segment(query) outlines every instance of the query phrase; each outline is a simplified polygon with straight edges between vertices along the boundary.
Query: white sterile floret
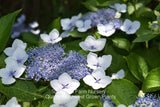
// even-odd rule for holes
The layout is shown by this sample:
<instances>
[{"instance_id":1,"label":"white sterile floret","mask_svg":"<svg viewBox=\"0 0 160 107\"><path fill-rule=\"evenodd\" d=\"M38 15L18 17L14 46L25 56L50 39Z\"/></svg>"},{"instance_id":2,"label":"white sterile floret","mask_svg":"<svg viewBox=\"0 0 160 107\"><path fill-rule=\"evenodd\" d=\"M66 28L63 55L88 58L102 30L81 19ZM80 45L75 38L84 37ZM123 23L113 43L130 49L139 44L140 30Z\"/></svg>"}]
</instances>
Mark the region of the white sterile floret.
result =
<instances>
[{"instance_id":1,"label":"white sterile floret","mask_svg":"<svg viewBox=\"0 0 160 107\"><path fill-rule=\"evenodd\" d=\"M108 76L105 75L105 71L101 68L99 68L95 70L91 73L93 74L88 75L83 78L83 80L86 84L90 86L94 89L97 89L104 88L111 83L112 79Z\"/></svg>"},{"instance_id":2,"label":"white sterile floret","mask_svg":"<svg viewBox=\"0 0 160 107\"><path fill-rule=\"evenodd\" d=\"M14 62L12 59L11 61L7 63L6 68L0 69L0 77L2 77L2 83L5 84L11 84L15 82L16 81L15 78L19 78L23 73L25 69L25 66L20 67L15 63Z\"/></svg>"},{"instance_id":3,"label":"white sterile floret","mask_svg":"<svg viewBox=\"0 0 160 107\"><path fill-rule=\"evenodd\" d=\"M4 53L8 56L12 56L14 52L17 48L21 48L21 49L25 50L25 49L27 45L26 43L22 43L24 42L18 39L15 39L12 45L12 47L9 47L4 50Z\"/></svg>"},{"instance_id":4,"label":"white sterile floret","mask_svg":"<svg viewBox=\"0 0 160 107\"><path fill-rule=\"evenodd\" d=\"M32 33L36 35L40 33L40 29L36 29L38 30L31 30Z\"/></svg>"},{"instance_id":5,"label":"white sterile floret","mask_svg":"<svg viewBox=\"0 0 160 107\"><path fill-rule=\"evenodd\" d=\"M57 81L57 79L51 81L50 83L52 88L56 91L63 90L69 93L70 94L71 94L80 86L80 82L78 80L74 79L71 78L70 75L66 74L68 73L64 73L60 75Z\"/></svg>"},{"instance_id":6,"label":"white sterile floret","mask_svg":"<svg viewBox=\"0 0 160 107\"><path fill-rule=\"evenodd\" d=\"M78 20L78 22L77 20L75 24L78 29L76 29L80 32L85 32L89 29L91 28L91 20L87 20L83 21L82 20Z\"/></svg>"},{"instance_id":7,"label":"white sterile floret","mask_svg":"<svg viewBox=\"0 0 160 107\"><path fill-rule=\"evenodd\" d=\"M62 40L62 37L59 36L59 33L57 29L53 29L49 34L50 35L46 34L41 34L40 36L43 41L49 43L54 44Z\"/></svg>"},{"instance_id":8,"label":"white sterile floret","mask_svg":"<svg viewBox=\"0 0 160 107\"><path fill-rule=\"evenodd\" d=\"M140 27L140 22L138 21L134 21L132 22L128 19L126 19L123 24L120 28L122 31L126 32L126 34L134 34Z\"/></svg>"},{"instance_id":9,"label":"white sterile floret","mask_svg":"<svg viewBox=\"0 0 160 107\"><path fill-rule=\"evenodd\" d=\"M116 30L115 29L113 24L109 23L109 24L102 25L104 24L99 24L97 25L98 33L102 35L103 36L109 37L110 36L115 33Z\"/></svg>"},{"instance_id":10,"label":"white sterile floret","mask_svg":"<svg viewBox=\"0 0 160 107\"><path fill-rule=\"evenodd\" d=\"M126 4L115 3L115 4L110 6L110 7L115 9L115 10L119 12L124 13L126 12L126 8L127 8Z\"/></svg>"},{"instance_id":11,"label":"white sterile floret","mask_svg":"<svg viewBox=\"0 0 160 107\"><path fill-rule=\"evenodd\" d=\"M0 105L0 107L21 107L21 105L17 103L19 102L17 101L16 97L12 97L6 104L7 105Z\"/></svg>"},{"instance_id":12,"label":"white sterile floret","mask_svg":"<svg viewBox=\"0 0 160 107\"><path fill-rule=\"evenodd\" d=\"M27 54L23 49L19 48L17 48L13 54L12 56L6 58L5 60L6 64L9 62L11 61L9 60L15 60L15 62L19 65L23 65L26 60L28 59L28 55Z\"/></svg>"},{"instance_id":13,"label":"white sterile floret","mask_svg":"<svg viewBox=\"0 0 160 107\"><path fill-rule=\"evenodd\" d=\"M112 57L111 55L103 55L102 57L98 57L97 54L90 52L87 56L87 64L88 62L87 66L92 69L96 69L101 67L101 69L102 67L104 71L105 70L111 65Z\"/></svg>"},{"instance_id":14,"label":"white sterile floret","mask_svg":"<svg viewBox=\"0 0 160 107\"><path fill-rule=\"evenodd\" d=\"M124 78L125 74L124 70L122 69L116 73L113 73L111 79L119 79Z\"/></svg>"},{"instance_id":15,"label":"white sterile floret","mask_svg":"<svg viewBox=\"0 0 160 107\"><path fill-rule=\"evenodd\" d=\"M106 41L106 39L102 38L96 40L93 36L88 36L85 40L85 41L79 43L80 46L83 50L88 51L97 52L95 51L100 51L104 48Z\"/></svg>"},{"instance_id":16,"label":"white sterile floret","mask_svg":"<svg viewBox=\"0 0 160 107\"><path fill-rule=\"evenodd\" d=\"M71 19L67 18L61 19L60 24L61 22L62 29L65 30L70 31L74 29L75 23L75 22L81 18L81 14L80 12L77 16L73 16Z\"/></svg>"},{"instance_id":17,"label":"white sterile floret","mask_svg":"<svg viewBox=\"0 0 160 107\"><path fill-rule=\"evenodd\" d=\"M56 93L53 99L54 104L50 105L50 107L76 107L80 98L80 96L72 96L66 92L62 90L61 90L57 92Z\"/></svg>"},{"instance_id":18,"label":"white sterile floret","mask_svg":"<svg viewBox=\"0 0 160 107\"><path fill-rule=\"evenodd\" d=\"M33 22L28 25L32 28L35 28L39 26L38 22L36 21Z\"/></svg>"}]
</instances>

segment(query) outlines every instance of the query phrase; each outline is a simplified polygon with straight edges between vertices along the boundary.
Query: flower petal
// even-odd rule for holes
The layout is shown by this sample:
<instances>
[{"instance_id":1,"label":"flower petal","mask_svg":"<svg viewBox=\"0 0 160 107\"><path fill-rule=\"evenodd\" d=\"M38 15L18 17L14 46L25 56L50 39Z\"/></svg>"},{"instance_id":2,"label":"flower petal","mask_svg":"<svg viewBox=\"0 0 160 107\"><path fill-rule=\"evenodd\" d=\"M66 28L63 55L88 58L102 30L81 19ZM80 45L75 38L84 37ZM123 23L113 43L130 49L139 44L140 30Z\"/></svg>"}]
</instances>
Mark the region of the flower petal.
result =
<instances>
[{"instance_id":1,"label":"flower petal","mask_svg":"<svg viewBox=\"0 0 160 107\"><path fill-rule=\"evenodd\" d=\"M10 77L7 78L3 77L2 78L2 83L8 85L14 83L16 80L14 78Z\"/></svg>"},{"instance_id":2,"label":"flower petal","mask_svg":"<svg viewBox=\"0 0 160 107\"><path fill-rule=\"evenodd\" d=\"M111 65L112 57L111 55L103 55L103 56L98 58L98 61L101 66L102 66L103 70L105 70Z\"/></svg>"},{"instance_id":3,"label":"flower petal","mask_svg":"<svg viewBox=\"0 0 160 107\"><path fill-rule=\"evenodd\" d=\"M19 78L24 72L26 68L26 67L27 66L22 65L18 66L18 67L14 75L16 77L14 78Z\"/></svg>"},{"instance_id":4,"label":"flower petal","mask_svg":"<svg viewBox=\"0 0 160 107\"><path fill-rule=\"evenodd\" d=\"M21 107L20 103L19 105L16 98L17 97L13 97L7 102L6 106L9 107Z\"/></svg>"},{"instance_id":5,"label":"flower petal","mask_svg":"<svg viewBox=\"0 0 160 107\"><path fill-rule=\"evenodd\" d=\"M50 84L52 88L56 91L58 91L62 89L63 88L61 84L60 84L58 80L53 80L49 82L51 83Z\"/></svg>"},{"instance_id":6,"label":"flower petal","mask_svg":"<svg viewBox=\"0 0 160 107\"><path fill-rule=\"evenodd\" d=\"M40 34L41 39L45 42L49 42L50 39L48 35L46 34Z\"/></svg>"},{"instance_id":7,"label":"flower petal","mask_svg":"<svg viewBox=\"0 0 160 107\"><path fill-rule=\"evenodd\" d=\"M83 80L87 85L92 86L95 82L97 80L94 79L92 75L88 75L84 77Z\"/></svg>"},{"instance_id":8,"label":"flower petal","mask_svg":"<svg viewBox=\"0 0 160 107\"><path fill-rule=\"evenodd\" d=\"M67 107L76 107L80 98L80 96L71 96L70 100L67 104L66 103Z\"/></svg>"},{"instance_id":9,"label":"flower petal","mask_svg":"<svg viewBox=\"0 0 160 107\"><path fill-rule=\"evenodd\" d=\"M98 68L96 69L92 72L92 76L96 78L97 80L105 76L105 72L102 68Z\"/></svg>"},{"instance_id":10,"label":"flower petal","mask_svg":"<svg viewBox=\"0 0 160 107\"><path fill-rule=\"evenodd\" d=\"M81 20L79 20L75 22L76 27L80 28L84 26L83 23L83 21Z\"/></svg>"},{"instance_id":11,"label":"flower petal","mask_svg":"<svg viewBox=\"0 0 160 107\"><path fill-rule=\"evenodd\" d=\"M58 79L59 83L64 84L68 84L72 82L72 80L70 76L71 75L66 74L68 73L64 73L60 75Z\"/></svg>"},{"instance_id":12,"label":"flower petal","mask_svg":"<svg viewBox=\"0 0 160 107\"><path fill-rule=\"evenodd\" d=\"M109 101L105 101L103 105L103 107L113 107L107 102Z\"/></svg>"},{"instance_id":13,"label":"flower petal","mask_svg":"<svg viewBox=\"0 0 160 107\"><path fill-rule=\"evenodd\" d=\"M71 98L70 94L69 94L66 92L62 90L61 90L57 92L56 93L53 99L53 100L55 104L64 104L68 102Z\"/></svg>"},{"instance_id":14,"label":"flower petal","mask_svg":"<svg viewBox=\"0 0 160 107\"><path fill-rule=\"evenodd\" d=\"M26 43L23 43L23 41L18 39L15 39L12 45L13 48L15 48L19 47L23 49L25 49L27 45Z\"/></svg>"},{"instance_id":15,"label":"flower petal","mask_svg":"<svg viewBox=\"0 0 160 107\"><path fill-rule=\"evenodd\" d=\"M113 73L111 79L117 79L124 78L125 74L124 70L122 69L116 73Z\"/></svg>"},{"instance_id":16,"label":"flower petal","mask_svg":"<svg viewBox=\"0 0 160 107\"><path fill-rule=\"evenodd\" d=\"M96 66L98 62L97 55L94 53L90 52L87 56L87 62L88 64L86 65L92 69L96 69L97 67Z\"/></svg>"},{"instance_id":17,"label":"flower petal","mask_svg":"<svg viewBox=\"0 0 160 107\"><path fill-rule=\"evenodd\" d=\"M49 36L53 39L57 39L59 36L59 31L57 29L53 29L49 34Z\"/></svg>"}]
</instances>

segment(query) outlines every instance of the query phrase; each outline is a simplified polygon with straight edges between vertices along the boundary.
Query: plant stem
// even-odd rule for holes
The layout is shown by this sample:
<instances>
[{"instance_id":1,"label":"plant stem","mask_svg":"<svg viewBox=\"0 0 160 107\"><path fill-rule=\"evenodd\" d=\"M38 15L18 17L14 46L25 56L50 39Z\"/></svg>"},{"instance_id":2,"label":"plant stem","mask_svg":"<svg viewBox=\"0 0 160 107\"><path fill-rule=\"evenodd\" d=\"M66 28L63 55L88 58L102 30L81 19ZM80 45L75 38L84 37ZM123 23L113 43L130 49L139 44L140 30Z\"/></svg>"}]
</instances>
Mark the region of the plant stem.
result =
<instances>
[{"instance_id":1,"label":"plant stem","mask_svg":"<svg viewBox=\"0 0 160 107\"><path fill-rule=\"evenodd\" d=\"M144 42L146 43L146 48L148 49L149 48L148 43L148 41Z\"/></svg>"},{"instance_id":2,"label":"plant stem","mask_svg":"<svg viewBox=\"0 0 160 107\"><path fill-rule=\"evenodd\" d=\"M133 4L135 11L135 16L138 17L137 12L136 6L137 0L133 0Z\"/></svg>"}]
</instances>

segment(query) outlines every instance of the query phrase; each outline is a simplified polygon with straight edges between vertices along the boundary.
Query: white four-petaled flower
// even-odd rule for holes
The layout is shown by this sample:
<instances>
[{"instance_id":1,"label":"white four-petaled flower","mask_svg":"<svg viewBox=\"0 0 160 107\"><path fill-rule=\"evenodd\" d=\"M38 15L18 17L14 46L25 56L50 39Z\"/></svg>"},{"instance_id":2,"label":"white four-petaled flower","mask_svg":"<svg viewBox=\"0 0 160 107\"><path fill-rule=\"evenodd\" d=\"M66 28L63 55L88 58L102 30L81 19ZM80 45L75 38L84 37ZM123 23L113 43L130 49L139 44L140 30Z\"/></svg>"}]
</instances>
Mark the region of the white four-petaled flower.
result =
<instances>
[{"instance_id":1,"label":"white four-petaled flower","mask_svg":"<svg viewBox=\"0 0 160 107\"><path fill-rule=\"evenodd\" d=\"M91 20L87 20L83 21L82 20L78 20L78 22L77 20L75 24L78 29L76 29L80 32L85 32L89 29L91 28Z\"/></svg>"},{"instance_id":2,"label":"white four-petaled flower","mask_svg":"<svg viewBox=\"0 0 160 107\"><path fill-rule=\"evenodd\" d=\"M16 98L17 97L13 97L5 104L7 105L0 105L0 107L21 107L20 103L19 105Z\"/></svg>"},{"instance_id":3,"label":"white four-petaled flower","mask_svg":"<svg viewBox=\"0 0 160 107\"><path fill-rule=\"evenodd\" d=\"M53 89L57 91L62 90L63 90L69 93L70 94L72 94L80 85L79 81L75 79L73 79L66 73L64 73L60 75L57 81L57 79L51 81L50 83Z\"/></svg>"},{"instance_id":4,"label":"white four-petaled flower","mask_svg":"<svg viewBox=\"0 0 160 107\"><path fill-rule=\"evenodd\" d=\"M15 78L19 78L23 73L25 69L25 67L24 66L20 67L12 60L9 60L11 61L7 63L6 68L0 69L0 77L2 77L2 83L5 84L11 84L15 82L16 81Z\"/></svg>"},{"instance_id":5,"label":"white four-petaled flower","mask_svg":"<svg viewBox=\"0 0 160 107\"><path fill-rule=\"evenodd\" d=\"M21 66L21 65L25 64L24 63L28 58L28 56L26 52L24 52L26 51L18 47L15 51L14 51L12 56L6 58L5 60L6 64L10 62L12 60L16 62L14 63L16 63Z\"/></svg>"},{"instance_id":6,"label":"white four-petaled flower","mask_svg":"<svg viewBox=\"0 0 160 107\"><path fill-rule=\"evenodd\" d=\"M9 47L4 50L4 53L8 56L12 56L14 52L15 52L17 48L21 48L21 49L25 50L25 49L27 45L26 43L22 43L24 42L18 39L15 39L12 45L12 47Z\"/></svg>"},{"instance_id":7,"label":"white four-petaled flower","mask_svg":"<svg viewBox=\"0 0 160 107\"><path fill-rule=\"evenodd\" d=\"M98 33L104 36L108 37L115 33L116 29L115 31L114 24L110 23L108 24L104 24L106 25L100 24L97 25Z\"/></svg>"},{"instance_id":8,"label":"white four-petaled flower","mask_svg":"<svg viewBox=\"0 0 160 107\"><path fill-rule=\"evenodd\" d=\"M127 8L126 4L115 3L114 5L110 5L111 8L113 8L118 12L125 13L126 12L126 8Z\"/></svg>"},{"instance_id":9,"label":"white four-petaled flower","mask_svg":"<svg viewBox=\"0 0 160 107\"><path fill-rule=\"evenodd\" d=\"M78 101L80 98L80 96L72 96L66 92L62 90L61 90L57 92L56 93L53 99L54 104L50 105L50 107L76 107L77 103L78 105Z\"/></svg>"},{"instance_id":10,"label":"white four-petaled flower","mask_svg":"<svg viewBox=\"0 0 160 107\"><path fill-rule=\"evenodd\" d=\"M124 78L125 74L124 70L122 69L116 73L113 73L111 79L119 79Z\"/></svg>"},{"instance_id":11,"label":"white four-petaled flower","mask_svg":"<svg viewBox=\"0 0 160 107\"><path fill-rule=\"evenodd\" d=\"M50 35L46 34L42 34L40 35L42 40L45 42L49 43L54 44L62 40L62 37L59 36L59 33L57 29L53 29L49 34Z\"/></svg>"},{"instance_id":12,"label":"white four-petaled flower","mask_svg":"<svg viewBox=\"0 0 160 107\"><path fill-rule=\"evenodd\" d=\"M91 73L93 74L88 75L83 78L83 80L86 84L90 86L94 89L97 89L104 88L111 83L112 79L108 76L105 75L105 71L101 68L99 68L95 70Z\"/></svg>"},{"instance_id":13,"label":"white four-petaled flower","mask_svg":"<svg viewBox=\"0 0 160 107\"><path fill-rule=\"evenodd\" d=\"M72 31L73 30L75 26L75 22L81 18L81 14L80 12L77 16L73 16L71 19L67 18L61 19L60 23L61 22L62 29L68 31Z\"/></svg>"},{"instance_id":14,"label":"white four-petaled flower","mask_svg":"<svg viewBox=\"0 0 160 107\"><path fill-rule=\"evenodd\" d=\"M88 51L97 52L95 51L100 51L104 48L106 41L106 39L102 38L96 40L93 36L88 36L85 40L85 41L79 43L80 46L83 50Z\"/></svg>"},{"instance_id":15,"label":"white four-petaled flower","mask_svg":"<svg viewBox=\"0 0 160 107\"><path fill-rule=\"evenodd\" d=\"M123 24L120 28L122 31L126 32L126 34L134 34L140 27L140 22L138 21L131 22L129 19L126 19Z\"/></svg>"},{"instance_id":16,"label":"white four-petaled flower","mask_svg":"<svg viewBox=\"0 0 160 107\"><path fill-rule=\"evenodd\" d=\"M103 55L102 57L98 57L97 54L90 52L87 56L87 62L88 64L86 65L92 69L96 69L101 67L101 69L102 67L104 71L105 70L111 65L112 57L111 55Z\"/></svg>"}]
</instances>

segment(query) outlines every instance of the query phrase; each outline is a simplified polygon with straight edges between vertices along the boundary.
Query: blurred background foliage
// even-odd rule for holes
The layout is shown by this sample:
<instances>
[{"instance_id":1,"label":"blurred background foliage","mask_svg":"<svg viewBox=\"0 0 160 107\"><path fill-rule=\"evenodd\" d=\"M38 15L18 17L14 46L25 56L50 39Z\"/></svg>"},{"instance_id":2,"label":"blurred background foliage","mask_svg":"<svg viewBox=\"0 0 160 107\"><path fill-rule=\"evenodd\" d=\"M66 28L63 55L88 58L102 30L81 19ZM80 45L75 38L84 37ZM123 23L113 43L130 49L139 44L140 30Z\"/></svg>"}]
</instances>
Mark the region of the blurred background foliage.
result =
<instances>
[{"instance_id":1,"label":"blurred background foliage","mask_svg":"<svg viewBox=\"0 0 160 107\"><path fill-rule=\"evenodd\" d=\"M19 9L22 9L22 11L21 13L25 14L27 19L26 22L31 22L36 20L37 21L40 23L40 27L42 30L46 29L46 28L51 21L56 18L59 17L63 18L66 17L70 17L74 15L76 15L81 12L82 13L86 12L87 10L82 3L83 2L85 2L85 0L15 0L0 0L0 16L2 16L12 12Z\"/></svg>"},{"instance_id":2,"label":"blurred background foliage","mask_svg":"<svg viewBox=\"0 0 160 107\"><path fill-rule=\"evenodd\" d=\"M74 15L76 15L81 12L81 13L85 13L89 10L95 10L95 7L103 7L107 6L116 2L126 3L135 1L137 2L141 2L152 9L154 9L156 8L156 6L159 10L160 6L157 7L157 6L159 2L159 0L0 0L0 16L2 16L12 12L19 9L23 9L21 13L25 14L27 19L26 22L27 23L34 21L38 21L40 25L40 27L42 31L47 29L47 27L53 20L54 19L59 17L63 18L67 17L69 18ZM19 15L20 17L20 14Z\"/></svg>"}]
</instances>

